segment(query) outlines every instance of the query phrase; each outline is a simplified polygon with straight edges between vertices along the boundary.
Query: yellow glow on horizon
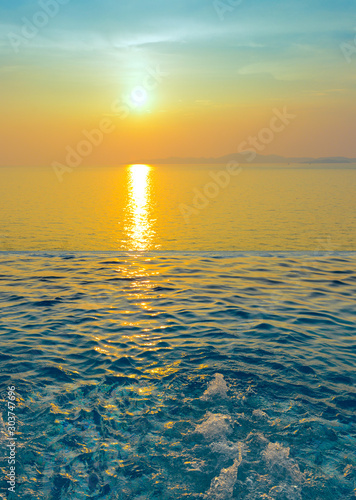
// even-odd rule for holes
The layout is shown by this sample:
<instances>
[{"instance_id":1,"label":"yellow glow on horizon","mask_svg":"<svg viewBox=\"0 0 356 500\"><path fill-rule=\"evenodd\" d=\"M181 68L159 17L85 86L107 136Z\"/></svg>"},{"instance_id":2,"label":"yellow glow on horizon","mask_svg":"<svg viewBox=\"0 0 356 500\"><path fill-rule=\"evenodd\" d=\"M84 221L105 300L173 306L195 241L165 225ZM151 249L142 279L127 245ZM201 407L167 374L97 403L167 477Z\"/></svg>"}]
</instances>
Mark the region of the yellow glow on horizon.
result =
<instances>
[{"instance_id":1,"label":"yellow glow on horizon","mask_svg":"<svg viewBox=\"0 0 356 500\"><path fill-rule=\"evenodd\" d=\"M130 239L129 246L131 250L137 250L142 251L150 249L153 235L152 222L150 218L151 192L151 187L150 174L152 170L151 166L142 164L128 165L128 192L129 196L127 210L129 216L128 218L127 229Z\"/></svg>"}]
</instances>

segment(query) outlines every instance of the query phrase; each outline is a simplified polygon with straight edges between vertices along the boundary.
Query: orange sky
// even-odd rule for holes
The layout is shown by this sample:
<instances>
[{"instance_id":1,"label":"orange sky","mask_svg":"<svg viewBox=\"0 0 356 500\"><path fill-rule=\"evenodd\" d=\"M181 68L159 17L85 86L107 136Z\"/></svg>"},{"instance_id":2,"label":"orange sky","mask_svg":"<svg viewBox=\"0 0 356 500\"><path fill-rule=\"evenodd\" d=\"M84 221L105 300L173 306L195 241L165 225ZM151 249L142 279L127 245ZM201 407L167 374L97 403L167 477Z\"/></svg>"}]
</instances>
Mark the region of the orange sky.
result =
<instances>
[{"instance_id":1,"label":"orange sky","mask_svg":"<svg viewBox=\"0 0 356 500\"><path fill-rule=\"evenodd\" d=\"M40 9L19 0L12 7L0 12L5 35L0 44L0 81L2 117L0 126L1 165L51 165L52 161L64 162L68 146L75 149L85 138L85 132L99 127L103 117L112 121L110 129L82 162L87 165L109 165L170 156L217 156L236 152L239 144L268 126L274 110L286 107L296 118L264 148L263 154L279 154L289 156L356 156L354 137L356 111L354 33L350 17L355 10L354 4L345 0L336 6L328 1L312 7L305 2L288 2L288 9L281 9L278 1L252 4L248 2L222 12L199 0L189 4L185 0L178 6L167 5L160 1L161 8L150 9L140 0L141 9L113 5L107 1L103 10L94 0L85 3L93 8L87 12L82 3L63 5L31 39L23 38L25 18L28 33Z\"/></svg>"}]
</instances>

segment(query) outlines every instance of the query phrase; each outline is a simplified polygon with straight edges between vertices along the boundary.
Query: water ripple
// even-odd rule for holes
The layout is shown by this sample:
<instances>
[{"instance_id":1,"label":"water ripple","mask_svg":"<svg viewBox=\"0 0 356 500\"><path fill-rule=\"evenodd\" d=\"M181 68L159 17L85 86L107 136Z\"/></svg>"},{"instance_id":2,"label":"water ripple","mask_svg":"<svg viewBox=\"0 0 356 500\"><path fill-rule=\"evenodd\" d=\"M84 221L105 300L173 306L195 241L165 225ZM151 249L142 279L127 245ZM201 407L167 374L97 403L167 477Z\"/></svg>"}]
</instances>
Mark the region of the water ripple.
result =
<instances>
[{"instance_id":1,"label":"water ripple","mask_svg":"<svg viewBox=\"0 0 356 500\"><path fill-rule=\"evenodd\" d=\"M354 499L356 462L355 449L355 326L356 258L354 254L314 255L309 254L157 253L117 254L3 253L0 259L2 352L0 356L2 384L15 384L20 399L18 404L19 432L18 439L19 499L74 499L87 498L138 499L289 499Z\"/></svg>"}]
</instances>

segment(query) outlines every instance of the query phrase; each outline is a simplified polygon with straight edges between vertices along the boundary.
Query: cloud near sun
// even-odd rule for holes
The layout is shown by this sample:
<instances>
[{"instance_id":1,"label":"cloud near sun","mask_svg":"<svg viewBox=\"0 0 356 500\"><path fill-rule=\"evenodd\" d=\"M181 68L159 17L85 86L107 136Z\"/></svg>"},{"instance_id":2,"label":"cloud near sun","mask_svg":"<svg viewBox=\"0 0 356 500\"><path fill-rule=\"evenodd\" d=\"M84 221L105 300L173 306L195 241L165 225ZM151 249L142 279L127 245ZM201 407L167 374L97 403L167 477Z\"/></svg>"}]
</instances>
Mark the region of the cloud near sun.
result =
<instances>
[{"instance_id":1,"label":"cloud near sun","mask_svg":"<svg viewBox=\"0 0 356 500\"><path fill-rule=\"evenodd\" d=\"M102 115L109 114L113 102L129 95L136 108L126 119L119 122L116 131L88 161L96 164L99 159L109 164L135 160L134 151L139 146L142 157L183 156L215 156L236 151L236 145L248 135L257 133L274 107L286 106L298 117L292 130L271 147L271 153L291 155L354 155L352 130L355 125L355 77L356 53L347 61L340 47L355 37L354 22L356 10L354 1L263 0L235 2L231 0L201 0L116 2L109 0L43 0L38 2L15 0L0 6L1 31L0 48L1 66L0 101L7 120L0 130L4 139L3 164L26 164L31 154L24 154L26 149L36 151L39 164L47 164L60 149L76 140L83 128L94 126ZM159 66L167 76L151 90L141 90L147 72ZM26 147L14 152L13 144L19 142ZM221 14L221 4L228 6Z\"/></svg>"}]
</instances>

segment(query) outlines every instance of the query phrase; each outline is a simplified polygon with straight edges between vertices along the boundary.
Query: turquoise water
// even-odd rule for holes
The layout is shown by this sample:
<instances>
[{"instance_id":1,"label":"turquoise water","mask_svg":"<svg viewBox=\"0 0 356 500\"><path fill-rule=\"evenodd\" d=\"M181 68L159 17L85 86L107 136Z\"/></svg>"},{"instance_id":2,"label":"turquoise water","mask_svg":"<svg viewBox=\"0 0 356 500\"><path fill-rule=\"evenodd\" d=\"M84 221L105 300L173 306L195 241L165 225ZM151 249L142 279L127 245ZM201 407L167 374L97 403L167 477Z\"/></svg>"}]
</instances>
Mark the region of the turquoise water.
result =
<instances>
[{"instance_id":1,"label":"turquoise water","mask_svg":"<svg viewBox=\"0 0 356 500\"><path fill-rule=\"evenodd\" d=\"M26 253L2 252L0 262L2 321L1 386L14 385L18 394L17 499L118 499L122 500L205 499L345 500L355 498L356 445L354 416L355 406L355 329L356 255L352 253L229 253L225 252L127 253Z\"/></svg>"}]
</instances>

